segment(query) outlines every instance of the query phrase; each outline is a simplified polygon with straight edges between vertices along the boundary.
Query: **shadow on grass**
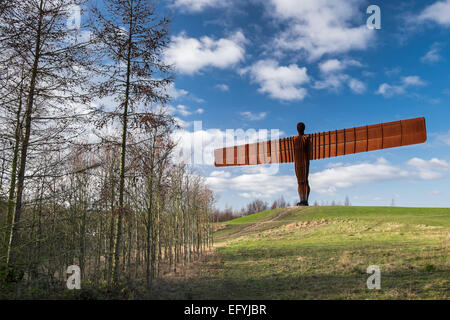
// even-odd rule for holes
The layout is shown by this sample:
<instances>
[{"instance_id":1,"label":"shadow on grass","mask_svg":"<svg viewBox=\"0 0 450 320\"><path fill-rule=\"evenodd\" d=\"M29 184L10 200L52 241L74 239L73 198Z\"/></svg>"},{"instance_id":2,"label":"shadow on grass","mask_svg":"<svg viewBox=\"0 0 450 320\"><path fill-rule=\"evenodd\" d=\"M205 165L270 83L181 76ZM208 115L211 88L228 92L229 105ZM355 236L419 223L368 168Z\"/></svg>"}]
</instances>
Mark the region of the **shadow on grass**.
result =
<instances>
[{"instance_id":1,"label":"shadow on grass","mask_svg":"<svg viewBox=\"0 0 450 320\"><path fill-rule=\"evenodd\" d=\"M286 276L279 275L256 278L251 277L235 279L225 277L224 279L207 277L185 280L163 280L158 282L146 298L151 299L198 299L202 300L215 299L222 300L245 299L267 299L271 300L275 299L449 299L449 293L448 282L442 279L448 279L449 275L448 271L436 270L432 272L414 272L402 271L386 273L382 273L381 290L369 290L366 286L366 282L369 275L361 272L355 272L345 275L328 275L324 274L310 275Z\"/></svg>"}]
</instances>

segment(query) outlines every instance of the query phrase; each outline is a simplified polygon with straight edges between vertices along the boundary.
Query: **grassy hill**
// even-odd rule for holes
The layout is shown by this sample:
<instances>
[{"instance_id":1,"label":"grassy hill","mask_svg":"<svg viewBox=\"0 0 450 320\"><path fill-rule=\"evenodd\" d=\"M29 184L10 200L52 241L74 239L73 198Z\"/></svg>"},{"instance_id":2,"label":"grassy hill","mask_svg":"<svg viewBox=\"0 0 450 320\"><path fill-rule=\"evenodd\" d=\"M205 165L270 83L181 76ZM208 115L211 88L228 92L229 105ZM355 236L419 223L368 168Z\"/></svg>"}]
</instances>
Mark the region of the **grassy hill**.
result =
<instances>
[{"instance_id":1,"label":"grassy hill","mask_svg":"<svg viewBox=\"0 0 450 320\"><path fill-rule=\"evenodd\" d=\"M166 298L223 299L450 299L450 209L379 207L341 207L284 208L262 212L218 224L215 234L216 248L206 263L199 264L192 270L188 280L171 281L175 294ZM365 272L369 265L378 265L381 269L381 290L368 290L365 284L369 275Z\"/></svg>"}]
</instances>

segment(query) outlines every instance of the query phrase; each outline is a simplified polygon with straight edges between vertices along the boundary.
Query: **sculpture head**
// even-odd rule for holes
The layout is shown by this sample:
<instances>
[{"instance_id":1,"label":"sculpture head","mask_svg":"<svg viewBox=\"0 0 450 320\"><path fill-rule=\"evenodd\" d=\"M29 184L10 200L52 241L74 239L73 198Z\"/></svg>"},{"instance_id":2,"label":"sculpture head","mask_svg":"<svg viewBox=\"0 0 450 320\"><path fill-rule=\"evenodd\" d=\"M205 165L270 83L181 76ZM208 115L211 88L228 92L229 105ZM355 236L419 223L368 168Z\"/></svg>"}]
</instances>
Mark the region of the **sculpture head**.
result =
<instances>
[{"instance_id":1,"label":"sculpture head","mask_svg":"<svg viewBox=\"0 0 450 320\"><path fill-rule=\"evenodd\" d=\"M303 135L304 135L305 128L305 124L303 122L299 122L297 125L297 129L298 133L300 136Z\"/></svg>"}]
</instances>

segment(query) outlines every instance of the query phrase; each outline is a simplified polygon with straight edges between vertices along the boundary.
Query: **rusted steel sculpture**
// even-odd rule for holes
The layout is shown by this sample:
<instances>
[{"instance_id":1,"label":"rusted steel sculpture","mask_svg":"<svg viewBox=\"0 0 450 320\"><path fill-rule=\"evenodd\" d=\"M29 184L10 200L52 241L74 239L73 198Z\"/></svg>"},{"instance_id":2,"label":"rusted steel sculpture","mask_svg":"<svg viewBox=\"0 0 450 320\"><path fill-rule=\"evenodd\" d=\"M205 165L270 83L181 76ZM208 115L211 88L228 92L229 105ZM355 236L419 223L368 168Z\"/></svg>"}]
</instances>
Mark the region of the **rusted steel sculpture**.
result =
<instances>
[{"instance_id":1,"label":"rusted steel sculpture","mask_svg":"<svg viewBox=\"0 0 450 320\"><path fill-rule=\"evenodd\" d=\"M314 160L396 147L423 143L427 140L425 118L417 118L344 129L304 135L305 125L301 122L297 124L298 136L219 149L215 150L215 167L283 163L295 162L295 168L298 184L298 192L300 199L299 205L308 205L308 200L310 189L308 181L310 159Z\"/></svg>"}]
</instances>

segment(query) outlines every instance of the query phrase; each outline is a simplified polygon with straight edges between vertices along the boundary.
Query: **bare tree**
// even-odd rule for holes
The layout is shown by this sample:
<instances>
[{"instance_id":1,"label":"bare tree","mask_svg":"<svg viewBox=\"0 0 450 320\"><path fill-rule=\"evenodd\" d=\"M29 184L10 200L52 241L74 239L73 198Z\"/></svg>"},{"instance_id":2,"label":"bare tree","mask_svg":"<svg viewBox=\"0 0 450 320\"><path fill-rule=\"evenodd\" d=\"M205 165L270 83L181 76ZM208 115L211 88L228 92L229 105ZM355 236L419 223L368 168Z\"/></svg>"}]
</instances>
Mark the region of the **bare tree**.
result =
<instances>
[{"instance_id":1,"label":"bare tree","mask_svg":"<svg viewBox=\"0 0 450 320\"><path fill-rule=\"evenodd\" d=\"M288 206L288 205L283 196L280 196L279 198L272 203L271 209L282 208L284 208Z\"/></svg>"},{"instance_id":2,"label":"bare tree","mask_svg":"<svg viewBox=\"0 0 450 320\"><path fill-rule=\"evenodd\" d=\"M0 2L0 128L0 217L3 240L0 249L0 275L5 275L4 266L9 271L4 279L17 287L14 294L24 292L19 286L48 288L48 292L59 292L68 265L77 264L81 267L83 285L119 282L119 273L128 281L147 279L147 284L168 272L178 272L190 262L200 259L213 243L211 226L214 195L201 176L185 165L175 163L172 151L175 145L171 138L175 120L160 107L168 100L164 87L171 82L168 67L160 61L160 52L167 42L167 18L159 19L152 1L107 1L110 10L95 10L89 38L85 32L65 28L71 6L83 3L73 0L25 0L21 2L6 0ZM116 104L93 113L94 104L113 100ZM83 135L97 123L97 137ZM118 124L123 130L113 130Z\"/></svg>"},{"instance_id":3,"label":"bare tree","mask_svg":"<svg viewBox=\"0 0 450 320\"><path fill-rule=\"evenodd\" d=\"M23 204L23 197L30 139L35 121L34 115L44 108L61 108L61 106L67 106L69 102L87 102L87 97L81 88L88 82L89 76L86 71L90 60L86 44L75 41L77 30L67 28L66 23L73 6L80 5L83 1L73 0L40 1L32 0L28 0L20 2L14 2L14 6L6 6L0 18L1 48L7 48L7 58L1 62L16 64L18 60L24 68L24 73L27 80L23 119L24 125L18 166L15 202L15 208L11 226L7 257L8 264L14 265L14 249L17 245Z\"/></svg>"},{"instance_id":4,"label":"bare tree","mask_svg":"<svg viewBox=\"0 0 450 320\"><path fill-rule=\"evenodd\" d=\"M165 103L168 97L162 89L171 82L170 76L165 76L169 71L169 66L165 65L161 58L162 50L166 47L168 40L168 28L169 22L167 18L159 18L155 10L155 2L148 0L105 0L103 11L96 7L91 8L94 18L92 25L93 34L97 42L101 44L106 53L107 62L103 67L103 72L107 79L99 84L97 92L100 98L113 95L118 103L113 112L109 114L113 117L118 115L121 119L122 126L119 185L118 189L117 220L115 235L113 270L112 281L118 283L119 260L122 232L122 222L125 208L124 197L127 145L127 137L129 125L129 117L135 115L140 104Z\"/></svg>"},{"instance_id":5,"label":"bare tree","mask_svg":"<svg viewBox=\"0 0 450 320\"><path fill-rule=\"evenodd\" d=\"M265 202L259 199L256 199L254 200L248 204L247 205L247 209L246 213L247 215L259 212L268 210L268 204Z\"/></svg>"},{"instance_id":6,"label":"bare tree","mask_svg":"<svg viewBox=\"0 0 450 320\"><path fill-rule=\"evenodd\" d=\"M345 199L345 204L343 205L348 206L352 205L350 203L349 197L347 195Z\"/></svg>"}]
</instances>

